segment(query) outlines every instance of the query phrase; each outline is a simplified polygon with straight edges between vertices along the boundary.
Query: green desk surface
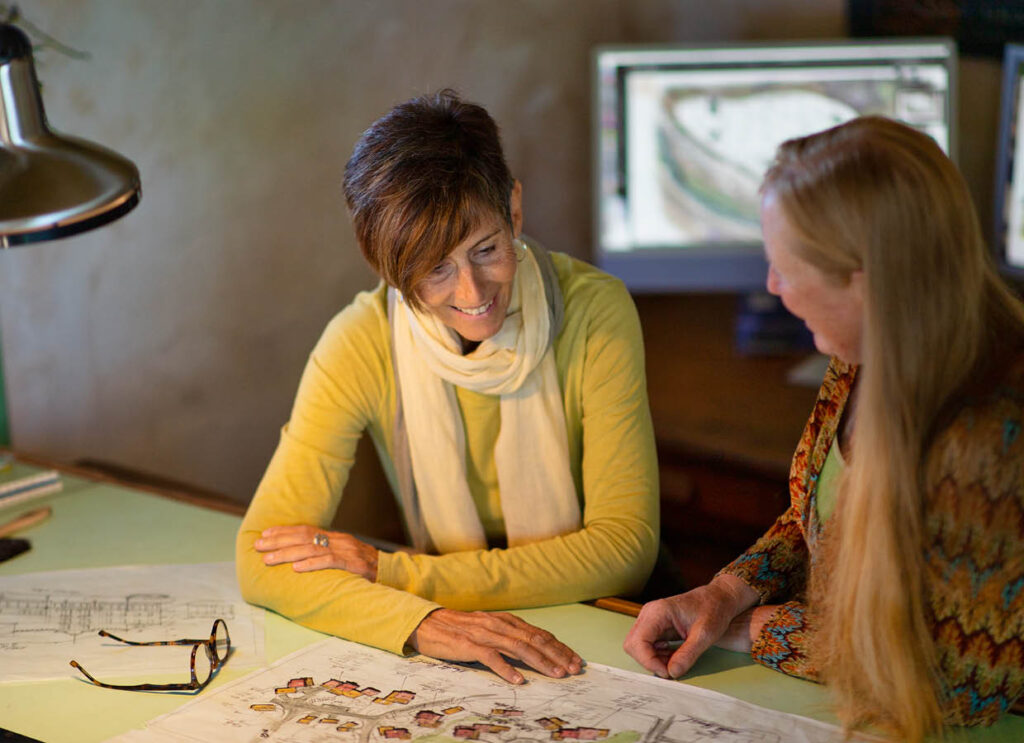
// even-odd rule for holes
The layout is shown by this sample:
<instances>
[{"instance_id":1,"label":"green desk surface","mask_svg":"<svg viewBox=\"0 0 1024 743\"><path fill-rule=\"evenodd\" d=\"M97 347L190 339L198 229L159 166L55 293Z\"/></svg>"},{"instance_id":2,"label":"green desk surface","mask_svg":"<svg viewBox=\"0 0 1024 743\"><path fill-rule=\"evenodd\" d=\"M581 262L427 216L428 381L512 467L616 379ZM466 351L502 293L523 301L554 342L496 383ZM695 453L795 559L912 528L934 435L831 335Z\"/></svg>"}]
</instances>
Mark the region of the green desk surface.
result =
<instances>
[{"instance_id":1,"label":"green desk surface","mask_svg":"<svg viewBox=\"0 0 1024 743\"><path fill-rule=\"evenodd\" d=\"M124 487L64 475L64 491L29 503L0 509L0 523L30 508L49 504L53 509L52 518L20 534L33 542L31 551L0 565L0 576L51 570L133 564L183 564L232 560L238 517ZM146 721L178 707L192 697L182 694L127 692L98 688L79 681L70 670L67 680L0 684L0 726L49 743L100 741L130 729L142 727ZM834 723L823 687L791 678L752 663L746 655L713 649L700 659L683 682L714 690L757 704ZM633 620L627 616L579 604L516 611L521 617L554 633L589 661L644 672L620 646ZM266 623L267 659L269 663L324 636L268 612ZM994 728L974 730L956 739L971 742L1024 742L1024 718L1009 716ZM248 672L227 665L211 685L213 689Z\"/></svg>"}]
</instances>

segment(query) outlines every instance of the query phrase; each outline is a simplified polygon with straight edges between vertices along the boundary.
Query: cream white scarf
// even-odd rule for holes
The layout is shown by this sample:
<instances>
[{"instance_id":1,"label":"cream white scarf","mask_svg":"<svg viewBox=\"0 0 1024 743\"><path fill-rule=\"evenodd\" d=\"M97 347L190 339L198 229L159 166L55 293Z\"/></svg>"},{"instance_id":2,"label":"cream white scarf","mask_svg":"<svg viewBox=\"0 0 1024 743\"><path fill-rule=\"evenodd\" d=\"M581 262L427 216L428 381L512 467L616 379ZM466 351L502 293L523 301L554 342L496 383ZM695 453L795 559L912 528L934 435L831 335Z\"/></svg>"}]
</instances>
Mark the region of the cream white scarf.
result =
<instances>
[{"instance_id":1,"label":"cream white scarf","mask_svg":"<svg viewBox=\"0 0 1024 743\"><path fill-rule=\"evenodd\" d=\"M552 312L544 289L559 291L550 260L539 246L531 245L518 265L506 318L500 330L470 353L463 356L459 336L431 314L414 312L391 287L388 291L393 354L400 409L396 421L396 461L402 505L414 547L443 553L487 548L486 537L466 481L465 437L454 384L483 394L500 395L500 429L494 453L504 519L509 547L579 530L580 509L569 466L567 434L552 342L561 320L561 295L556 295L557 311Z\"/></svg>"}]
</instances>

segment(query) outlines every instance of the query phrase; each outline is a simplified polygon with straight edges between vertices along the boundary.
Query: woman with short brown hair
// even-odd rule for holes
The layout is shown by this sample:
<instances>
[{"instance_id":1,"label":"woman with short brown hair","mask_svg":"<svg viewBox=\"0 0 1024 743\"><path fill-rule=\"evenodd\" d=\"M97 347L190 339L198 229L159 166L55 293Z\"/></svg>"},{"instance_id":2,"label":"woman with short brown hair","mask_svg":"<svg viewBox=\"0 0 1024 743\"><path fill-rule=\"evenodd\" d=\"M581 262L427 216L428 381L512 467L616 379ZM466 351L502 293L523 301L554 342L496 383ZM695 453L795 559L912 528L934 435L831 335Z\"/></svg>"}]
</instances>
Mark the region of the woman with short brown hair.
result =
<instances>
[{"instance_id":1,"label":"woman with short brown hair","mask_svg":"<svg viewBox=\"0 0 1024 743\"><path fill-rule=\"evenodd\" d=\"M360 247L382 280L377 289L364 293L332 320L309 360L288 425L239 531L236 556L244 597L319 630L401 653L407 645L429 655L458 660L479 660L513 683L523 678L504 658L518 659L553 677L580 671L581 659L548 634L510 615L474 612L564 603L640 590L657 553L658 517L656 460L645 386L642 341L635 307L621 282L563 254L551 253L522 236L522 188L505 165L496 125L484 109L444 91L398 105L363 133L346 168L345 191ZM365 431L371 435L402 511L407 532L419 554L381 552L348 534L326 530L339 504L357 442Z\"/></svg>"}]
</instances>

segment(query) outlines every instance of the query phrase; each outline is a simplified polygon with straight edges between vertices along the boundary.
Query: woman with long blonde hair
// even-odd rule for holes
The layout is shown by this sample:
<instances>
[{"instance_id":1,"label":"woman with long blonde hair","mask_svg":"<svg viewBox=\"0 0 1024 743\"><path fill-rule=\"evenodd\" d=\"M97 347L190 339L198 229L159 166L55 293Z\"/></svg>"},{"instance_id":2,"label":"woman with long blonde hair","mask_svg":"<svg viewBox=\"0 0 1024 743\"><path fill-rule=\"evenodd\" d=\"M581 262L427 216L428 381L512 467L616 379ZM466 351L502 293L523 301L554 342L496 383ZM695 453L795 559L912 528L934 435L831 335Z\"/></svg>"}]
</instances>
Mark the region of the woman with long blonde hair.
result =
<instances>
[{"instance_id":1,"label":"woman with long blonde hair","mask_svg":"<svg viewBox=\"0 0 1024 743\"><path fill-rule=\"evenodd\" d=\"M762 539L702 588L646 605L626 641L626 650L652 672L673 677L683 674L710 644L750 652L756 661L787 673L826 682L832 691L839 716L849 728L873 724L914 742L945 725L992 724L1024 692L1024 441L1019 437L1024 411L1024 308L995 273L963 177L930 137L906 125L878 117L865 117L782 145L762 185L762 225L769 266L768 289L809 326L819 350L832 356L819 396L794 457L790 478L791 506ZM674 653L664 641L684 640Z\"/></svg>"}]
</instances>

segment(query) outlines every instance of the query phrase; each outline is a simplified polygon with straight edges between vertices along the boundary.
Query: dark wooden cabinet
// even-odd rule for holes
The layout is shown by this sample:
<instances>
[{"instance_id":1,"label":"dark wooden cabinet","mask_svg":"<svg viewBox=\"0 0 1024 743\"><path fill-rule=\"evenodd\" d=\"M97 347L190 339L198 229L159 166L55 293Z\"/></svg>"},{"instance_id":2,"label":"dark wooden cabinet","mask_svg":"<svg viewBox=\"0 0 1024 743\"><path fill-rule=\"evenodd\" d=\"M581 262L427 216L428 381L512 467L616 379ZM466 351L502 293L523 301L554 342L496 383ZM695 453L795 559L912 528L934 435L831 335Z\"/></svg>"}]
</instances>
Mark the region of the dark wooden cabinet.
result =
<instances>
[{"instance_id":1,"label":"dark wooden cabinet","mask_svg":"<svg viewBox=\"0 0 1024 743\"><path fill-rule=\"evenodd\" d=\"M746 358L734 352L733 329L739 300L733 295L636 296L644 334L649 395L658 449L661 484L662 540L687 586L700 585L757 539L788 506L788 474L790 459L816 397L817 387L790 385L785 376L806 354Z\"/></svg>"}]
</instances>

